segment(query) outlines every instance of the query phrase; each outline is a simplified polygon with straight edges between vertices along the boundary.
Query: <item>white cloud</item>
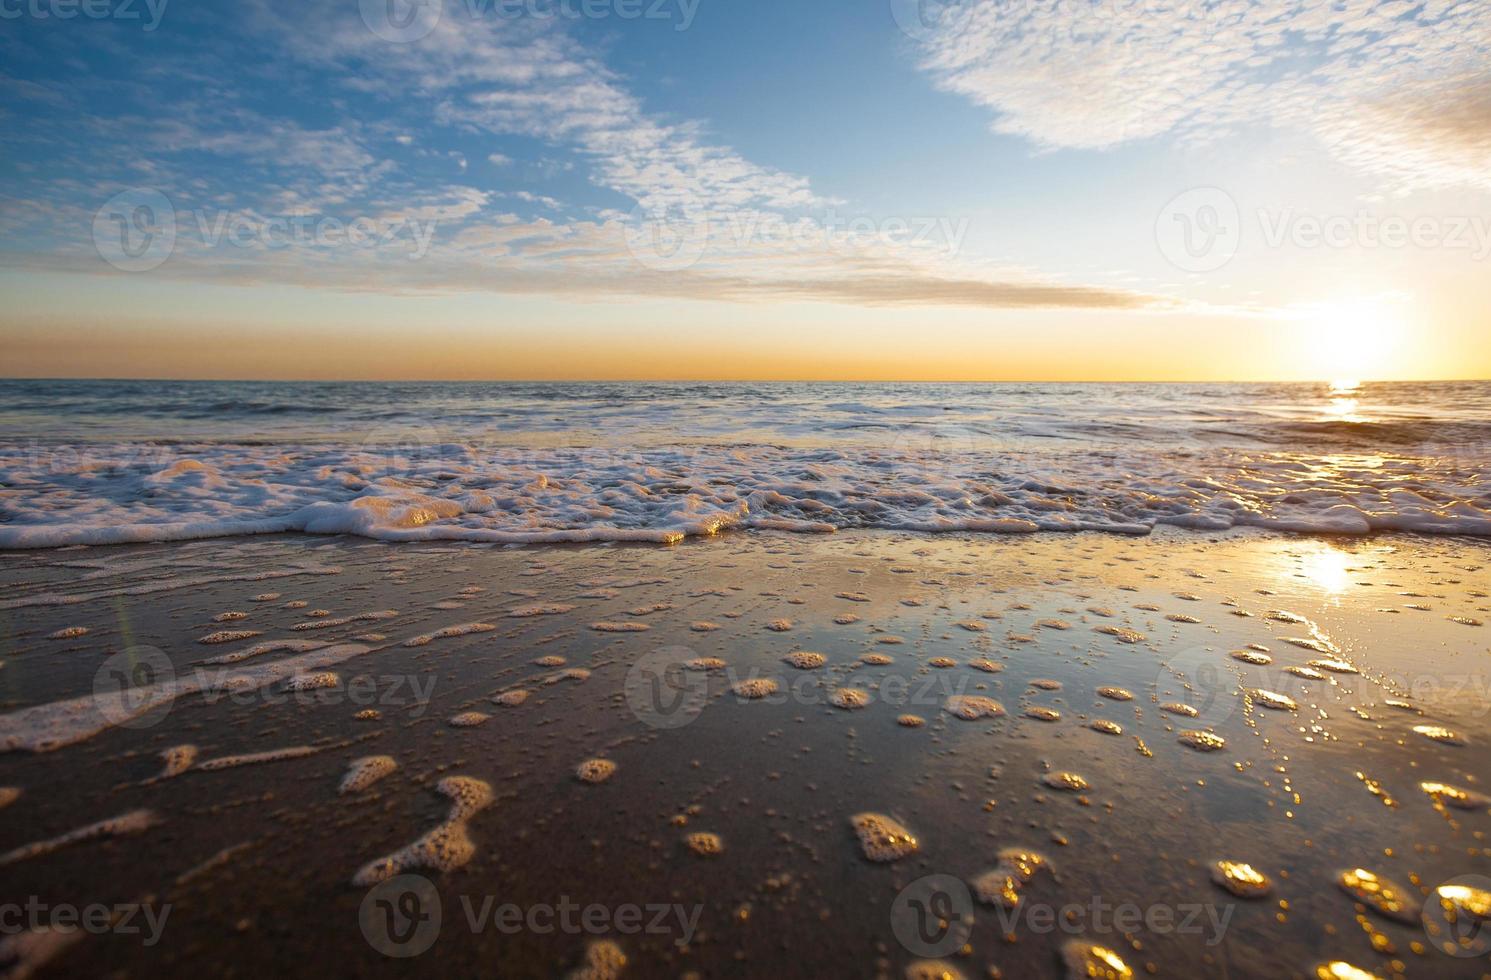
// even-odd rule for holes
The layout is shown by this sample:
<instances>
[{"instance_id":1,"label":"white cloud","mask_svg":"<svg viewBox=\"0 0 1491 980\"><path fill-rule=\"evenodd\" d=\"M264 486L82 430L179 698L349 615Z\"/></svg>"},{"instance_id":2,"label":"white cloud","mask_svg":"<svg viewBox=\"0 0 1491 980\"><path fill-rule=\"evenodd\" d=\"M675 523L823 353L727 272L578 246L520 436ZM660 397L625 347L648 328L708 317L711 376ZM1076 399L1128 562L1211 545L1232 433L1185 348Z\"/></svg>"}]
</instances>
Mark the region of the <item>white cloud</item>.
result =
<instances>
[{"instance_id":1,"label":"white cloud","mask_svg":"<svg viewBox=\"0 0 1491 980\"><path fill-rule=\"evenodd\" d=\"M1283 2L1155 0L1034 0L970 2L945 8L924 46L923 64L941 86L994 111L996 131L1026 138L1043 147L1099 149L1162 135L1196 139L1231 134L1253 124L1299 127L1315 134L1338 156L1362 170L1386 175L1403 186L1469 183L1491 188L1487 91L1491 81L1491 5L1481 0L1287 0Z\"/></svg>"}]
</instances>

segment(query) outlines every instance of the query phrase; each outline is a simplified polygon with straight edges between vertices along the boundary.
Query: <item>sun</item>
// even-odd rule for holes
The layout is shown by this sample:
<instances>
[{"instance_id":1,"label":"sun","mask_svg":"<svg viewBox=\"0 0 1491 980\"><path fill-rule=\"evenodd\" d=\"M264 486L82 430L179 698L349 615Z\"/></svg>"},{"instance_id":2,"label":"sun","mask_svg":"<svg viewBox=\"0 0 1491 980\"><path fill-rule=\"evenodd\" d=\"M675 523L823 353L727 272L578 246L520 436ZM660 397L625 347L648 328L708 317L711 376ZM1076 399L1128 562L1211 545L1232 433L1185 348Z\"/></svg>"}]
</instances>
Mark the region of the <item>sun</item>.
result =
<instances>
[{"instance_id":1,"label":"sun","mask_svg":"<svg viewBox=\"0 0 1491 980\"><path fill-rule=\"evenodd\" d=\"M1392 297L1374 298L1329 303L1311 307L1299 319L1305 365L1313 378L1330 381L1340 391L1356 389L1362 380L1392 376L1395 356L1406 334L1406 326L1399 305Z\"/></svg>"}]
</instances>

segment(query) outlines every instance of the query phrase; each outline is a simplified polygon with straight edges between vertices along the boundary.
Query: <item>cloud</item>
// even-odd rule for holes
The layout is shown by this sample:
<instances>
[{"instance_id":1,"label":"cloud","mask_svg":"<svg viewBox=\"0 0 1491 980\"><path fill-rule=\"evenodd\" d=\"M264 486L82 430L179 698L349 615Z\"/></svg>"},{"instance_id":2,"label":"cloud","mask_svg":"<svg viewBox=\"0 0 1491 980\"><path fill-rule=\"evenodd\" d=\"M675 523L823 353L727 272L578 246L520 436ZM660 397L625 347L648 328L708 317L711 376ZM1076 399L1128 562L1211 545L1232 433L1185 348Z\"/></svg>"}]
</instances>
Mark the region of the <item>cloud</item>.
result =
<instances>
[{"instance_id":1,"label":"cloud","mask_svg":"<svg viewBox=\"0 0 1491 980\"><path fill-rule=\"evenodd\" d=\"M1491 4L1466 0L1288 0L1278 3L1226 0L1201 4L1176 0L998 0L945 6L935 20L922 50L922 65L941 86L993 111L995 131L1026 138L1044 148L1102 149L1159 136L1209 140L1259 124L1305 129L1352 166L1388 177L1403 186L1473 184L1491 189L1485 98L1491 70Z\"/></svg>"},{"instance_id":2,"label":"cloud","mask_svg":"<svg viewBox=\"0 0 1491 980\"><path fill-rule=\"evenodd\" d=\"M1123 309L1164 304L1159 297L1099 285L1065 284L961 260L966 220L871 220L871 234L856 234L833 214L840 206L800 175L746 158L698 121L672 118L650 107L556 18L482 17L479 6L450 0L430 35L409 43L390 43L370 32L346 0L310 0L290 6L246 0L231 35L263 56L252 60L208 44L182 46L145 61L119 50L120 78L101 81L133 95L135 110L83 118L47 131L80 167L45 175L0 203L0 227L17 229L40 247L7 251L7 264L109 273L88 236L99 204L137 182L166 190L177 213L174 252L149 274L195 281L292 284L348 291L542 293L581 300L668 297L729 302L800 300L879 306L914 303L997 308L1065 307ZM521 155L524 174L553 182L573 168L601 190L604 206L561 200L555 187L467 186L467 153L502 168L515 161L492 144ZM638 245L653 223L708 226L708 240L681 264ZM316 237L322 225L346 228L359 220L380 231L355 243ZM277 104L254 98L260 80L273 78L295 95ZM140 86L141 76L213 80L210 88ZM41 200L69 202L63 211L35 206Z\"/></svg>"}]
</instances>

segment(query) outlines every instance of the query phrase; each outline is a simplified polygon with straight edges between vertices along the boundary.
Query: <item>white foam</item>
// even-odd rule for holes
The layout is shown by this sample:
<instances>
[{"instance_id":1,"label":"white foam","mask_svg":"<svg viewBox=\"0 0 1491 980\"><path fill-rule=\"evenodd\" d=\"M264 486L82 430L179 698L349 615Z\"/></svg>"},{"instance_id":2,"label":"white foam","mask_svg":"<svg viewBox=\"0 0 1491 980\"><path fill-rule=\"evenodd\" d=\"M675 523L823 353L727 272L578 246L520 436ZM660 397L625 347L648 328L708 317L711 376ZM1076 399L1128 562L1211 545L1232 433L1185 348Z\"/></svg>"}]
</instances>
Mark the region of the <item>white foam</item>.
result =
<instances>
[{"instance_id":1,"label":"white foam","mask_svg":"<svg viewBox=\"0 0 1491 980\"><path fill-rule=\"evenodd\" d=\"M244 667L189 671L156 684L98 693L32 706L0 715L0 752L23 750L37 752L49 751L94 737L101 732L168 704L183 696L196 693L215 694L256 690L300 674L318 671L366 653L370 648L356 644L342 644L291 657Z\"/></svg>"},{"instance_id":2,"label":"white foam","mask_svg":"<svg viewBox=\"0 0 1491 980\"><path fill-rule=\"evenodd\" d=\"M197 445L174 447L175 461L152 472L132 446L122 443L67 457L0 448L0 484L9 487L0 549L176 540L287 531L357 535L391 541L458 540L504 544L611 541L671 542L739 527L814 533L860 526L930 532L1030 533L1037 531L1098 531L1144 535L1160 524L1210 532L1246 525L1286 531L1358 534L1389 530L1491 536L1491 488L1474 458L1213 451L899 454L885 450L731 446L694 451L432 447L425 457L401 461L395 476L389 459L356 447Z\"/></svg>"}]
</instances>

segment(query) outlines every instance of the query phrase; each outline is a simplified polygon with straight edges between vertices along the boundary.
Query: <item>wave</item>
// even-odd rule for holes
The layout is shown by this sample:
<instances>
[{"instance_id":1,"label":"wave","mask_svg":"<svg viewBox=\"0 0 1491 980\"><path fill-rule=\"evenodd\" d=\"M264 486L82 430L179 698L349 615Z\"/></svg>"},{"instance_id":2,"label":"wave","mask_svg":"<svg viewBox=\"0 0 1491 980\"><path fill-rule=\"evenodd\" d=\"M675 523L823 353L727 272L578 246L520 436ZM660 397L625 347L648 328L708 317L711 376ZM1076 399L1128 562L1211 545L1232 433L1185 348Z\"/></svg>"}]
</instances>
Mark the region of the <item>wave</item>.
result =
<instances>
[{"instance_id":1,"label":"wave","mask_svg":"<svg viewBox=\"0 0 1491 980\"><path fill-rule=\"evenodd\" d=\"M818 533L857 528L1004 533L1095 531L1142 535L1164 525L1209 532L1247 526L1295 532L1362 534L1389 530L1491 537L1491 486L1481 461L1452 457L1234 452L972 452L800 449L726 444L669 449L497 449L444 443L371 450L354 446L234 444L117 445L48 450L0 447L0 549L175 540L290 531L358 535L392 541L461 540L506 543L590 541L670 542L732 530L766 529Z\"/></svg>"}]
</instances>

